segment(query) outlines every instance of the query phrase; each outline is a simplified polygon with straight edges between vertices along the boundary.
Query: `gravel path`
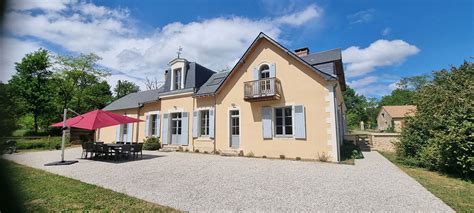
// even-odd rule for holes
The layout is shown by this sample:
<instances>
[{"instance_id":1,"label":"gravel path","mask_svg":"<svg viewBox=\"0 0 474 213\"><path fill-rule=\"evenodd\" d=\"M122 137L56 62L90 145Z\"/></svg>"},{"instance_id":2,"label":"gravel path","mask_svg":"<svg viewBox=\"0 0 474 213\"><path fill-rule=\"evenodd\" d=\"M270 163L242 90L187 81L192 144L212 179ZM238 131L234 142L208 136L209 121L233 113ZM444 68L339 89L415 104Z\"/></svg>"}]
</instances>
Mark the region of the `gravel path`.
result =
<instances>
[{"instance_id":1,"label":"gravel path","mask_svg":"<svg viewBox=\"0 0 474 213\"><path fill-rule=\"evenodd\" d=\"M93 161L80 159L78 163L68 166L44 167L44 163L58 160L60 151L46 151L4 155L4 158L26 165L94 184L149 201L187 211L203 211L210 212L233 211L292 212L337 211L341 212L352 211L372 211L411 212L415 211L444 212L454 211L377 152L366 152L364 160L356 160L356 166L325 163L228 157L188 153L175 153L145 152L146 160L118 163ZM66 149L66 159L75 159L82 153L80 148Z\"/></svg>"}]
</instances>

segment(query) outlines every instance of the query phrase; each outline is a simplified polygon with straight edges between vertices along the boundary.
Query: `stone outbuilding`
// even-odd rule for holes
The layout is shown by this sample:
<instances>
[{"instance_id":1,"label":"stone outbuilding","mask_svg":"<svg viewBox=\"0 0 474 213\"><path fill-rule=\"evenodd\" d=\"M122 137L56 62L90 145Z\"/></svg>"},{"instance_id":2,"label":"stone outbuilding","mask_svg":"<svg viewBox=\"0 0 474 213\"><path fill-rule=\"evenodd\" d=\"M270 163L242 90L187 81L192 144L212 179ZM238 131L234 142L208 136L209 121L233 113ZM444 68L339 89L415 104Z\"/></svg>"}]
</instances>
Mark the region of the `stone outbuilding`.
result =
<instances>
[{"instance_id":1,"label":"stone outbuilding","mask_svg":"<svg viewBox=\"0 0 474 213\"><path fill-rule=\"evenodd\" d=\"M405 118L408 116L412 116L415 114L416 110L416 106L412 105L403 105L401 106L382 106L377 118L377 125L378 125L377 129L382 131L386 131L388 129L393 128L395 132L401 132L401 130L405 124Z\"/></svg>"}]
</instances>

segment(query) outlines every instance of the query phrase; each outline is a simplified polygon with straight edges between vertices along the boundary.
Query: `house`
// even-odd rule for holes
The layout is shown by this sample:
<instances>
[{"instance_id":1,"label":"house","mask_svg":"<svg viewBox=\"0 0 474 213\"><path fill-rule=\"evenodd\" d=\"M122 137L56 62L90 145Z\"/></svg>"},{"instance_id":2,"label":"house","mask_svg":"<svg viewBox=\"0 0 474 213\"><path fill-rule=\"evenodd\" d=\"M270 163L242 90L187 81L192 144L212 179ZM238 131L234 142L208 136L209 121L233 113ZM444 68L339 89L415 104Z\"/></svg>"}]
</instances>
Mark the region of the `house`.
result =
<instances>
[{"instance_id":1,"label":"house","mask_svg":"<svg viewBox=\"0 0 474 213\"><path fill-rule=\"evenodd\" d=\"M378 130L386 131L388 129L392 128L396 132L400 132L403 127L405 123L405 117L414 115L416 111L416 106L412 105L405 105L401 106L382 106L382 107L377 117L377 120Z\"/></svg>"},{"instance_id":2,"label":"house","mask_svg":"<svg viewBox=\"0 0 474 213\"><path fill-rule=\"evenodd\" d=\"M144 122L100 129L98 133L99 140L107 142L120 141L140 141L149 136L159 136L164 147L175 149L179 147L192 151L247 153L251 152L256 156L278 157L283 154L287 158L316 159L320 156L328 156L330 161L340 161L340 148L345 130L345 107L342 94L346 87L340 49L310 54L308 47L299 49L294 52L287 49L264 33L260 33L233 68L227 72L214 72L195 62L190 62L183 58L176 58L169 63L169 69L165 71L165 83L160 89L133 93L128 95L108 105L103 109L146 120Z\"/></svg>"}]
</instances>

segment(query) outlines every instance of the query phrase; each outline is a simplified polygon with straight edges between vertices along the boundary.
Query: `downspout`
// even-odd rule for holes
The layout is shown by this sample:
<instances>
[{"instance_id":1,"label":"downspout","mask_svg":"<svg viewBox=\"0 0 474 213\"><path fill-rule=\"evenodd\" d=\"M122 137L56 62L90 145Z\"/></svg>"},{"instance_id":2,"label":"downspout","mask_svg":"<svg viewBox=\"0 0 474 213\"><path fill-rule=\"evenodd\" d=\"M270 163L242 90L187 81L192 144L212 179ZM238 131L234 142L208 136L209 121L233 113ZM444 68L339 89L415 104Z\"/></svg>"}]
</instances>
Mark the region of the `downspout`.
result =
<instances>
[{"instance_id":1,"label":"downspout","mask_svg":"<svg viewBox=\"0 0 474 213\"><path fill-rule=\"evenodd\" d=\"M192 114L188 117L193 118L192 120L193 122L191 128L190 128L192 133L191 133L193 153L195 150L195 139L193 133L193 127L198 124L195 124L194 122L194 117L193 117L194 115L195 107L197 100L195 96L194 95L192 96L193 98L193 104L191 113ZM193 91L194 94L197 92L195 87ZM199 131L198 129L197 131Z\"/></svg>"},{"instance_id":2,"label":"downspout","mask_svg":"<svg viewBox=\"0 0 474 213\"><path fill-rule=\"evenodd\" d=\"M214 153L216 153L216 140L217 142L216 138L217 134L216 128L217 124L216 126L217 114L216 99L217 99L215 93L214 96L214 143L213 141L214 147Z\"/></svg>"},{"instance_id":3,"label":"downspout","mask_svg":"<svg viewBox=\"0 0 474 213\"><path fill-rule=\"evenodd\" d=\"M143 103L139 103L138 105L137 114L137 119L141 118L140 117L140 114L141 108L145 107L144 106L144 104ZM137 122L136 135L136 142L138 143L139 127L139 122Z\"/></svg>"}]
</instances>

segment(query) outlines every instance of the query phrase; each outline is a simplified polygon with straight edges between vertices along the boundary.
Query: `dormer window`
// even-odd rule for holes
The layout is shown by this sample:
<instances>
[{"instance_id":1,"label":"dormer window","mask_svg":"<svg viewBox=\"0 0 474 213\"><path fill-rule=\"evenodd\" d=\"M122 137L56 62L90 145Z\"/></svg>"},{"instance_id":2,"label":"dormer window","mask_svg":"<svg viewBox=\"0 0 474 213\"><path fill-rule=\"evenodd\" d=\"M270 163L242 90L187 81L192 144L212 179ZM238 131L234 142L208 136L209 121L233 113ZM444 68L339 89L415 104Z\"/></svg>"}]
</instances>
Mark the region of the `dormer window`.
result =
<instances>
[{"instance_id":1,"label":"dormer window","mask_svg":"<svg viewBox=\"0 0 474 213\"><path fill-rule=\"evenodd\" d=\"M182 69L180 68L173 70L174 74L173 77L174 75L173 84L173 89L181 89L182 87L182 83L181 79L182 73Z\"/></svg>"},{"instance_id":2,"label":"dormer window","mask_svg":"<svg viewBox=\"0 0 474 213\"><path fill-rule=\"evenodd\" d=\"M265 79L270 78L270 69L268 65L266 64L264 64L260 66L259 71L259 75L260 79Z\"/></svg>"}]
</instances>

